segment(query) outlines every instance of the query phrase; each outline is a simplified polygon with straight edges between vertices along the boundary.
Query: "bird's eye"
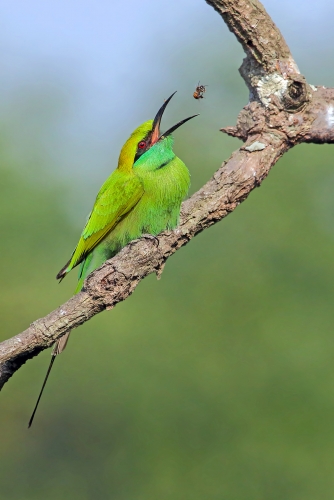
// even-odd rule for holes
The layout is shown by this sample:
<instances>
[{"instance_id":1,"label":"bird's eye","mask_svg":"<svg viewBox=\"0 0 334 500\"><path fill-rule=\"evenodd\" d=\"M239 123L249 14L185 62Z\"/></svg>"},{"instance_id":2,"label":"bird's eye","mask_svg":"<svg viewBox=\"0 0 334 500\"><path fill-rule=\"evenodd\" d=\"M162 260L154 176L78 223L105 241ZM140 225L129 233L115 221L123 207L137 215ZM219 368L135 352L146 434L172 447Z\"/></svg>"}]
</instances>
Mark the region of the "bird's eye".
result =
<instances>
[{"instance_id":1,"label":"bird's eye","mask_svg":"<svg viewBox=\"0 0 334 500\"><path fill-rule=\"evenodd\" d=\"M146 147L146 143L145 141L141 141L140 143L139 141L138 148L140 149L144 149Z\"/></svg>"}]
</instances>

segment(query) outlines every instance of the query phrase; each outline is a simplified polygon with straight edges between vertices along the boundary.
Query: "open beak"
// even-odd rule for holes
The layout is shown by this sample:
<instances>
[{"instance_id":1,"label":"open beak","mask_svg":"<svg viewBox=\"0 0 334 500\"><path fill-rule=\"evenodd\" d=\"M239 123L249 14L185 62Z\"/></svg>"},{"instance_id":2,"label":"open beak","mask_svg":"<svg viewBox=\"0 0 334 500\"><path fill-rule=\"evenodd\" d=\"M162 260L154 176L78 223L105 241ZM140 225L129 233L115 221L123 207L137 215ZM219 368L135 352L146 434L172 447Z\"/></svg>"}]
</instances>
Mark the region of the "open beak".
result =
<instances>
[{"instance_id":1,"label":"open beak","mask_svg":"<svg viewBox=\"0 0 334 500\"><path fill-rule=\"evenodd\" d=\"M159 140L169 135L176 130L176 129L189 120L199 115L197 114L182 120L172 127L165 132L164 134L160 135L160 125L163 114L169 102L172 98L176 92L174 92L164 103L159 110L156 115L153 122L152 133L150 142L150 146L152 146Z\"/></svg>"}]
</instances>

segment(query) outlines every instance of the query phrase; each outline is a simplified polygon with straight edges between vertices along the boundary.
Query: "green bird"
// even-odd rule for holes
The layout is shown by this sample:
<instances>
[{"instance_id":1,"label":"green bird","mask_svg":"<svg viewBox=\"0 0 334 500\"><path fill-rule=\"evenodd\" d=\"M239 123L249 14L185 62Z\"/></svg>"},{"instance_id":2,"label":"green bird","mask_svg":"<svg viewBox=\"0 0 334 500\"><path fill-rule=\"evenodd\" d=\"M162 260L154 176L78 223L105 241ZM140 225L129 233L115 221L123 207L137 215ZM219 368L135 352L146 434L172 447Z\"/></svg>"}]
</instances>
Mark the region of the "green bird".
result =
<instances>
[{"instance_id":1,"label":"green bird","mask_svg":"<svg viewBox=\"0 0 334 500\"><path fill-rule=\"evenodd\" d=\"M197 114L182 120L162 134L160 134L160 123L166 107L173 96L175 91L163 104L153 120L146 121L134 131L121 149L117 167L102 186L97 196L91 213L84 228L78 243L70 259L57 275L57 279L61 280L75 267L80 265L78 283L75 294L81 290L87 276L118 252L131 241L140 237L144 234L156 235L166 229L174 229L178 224L181 204L188 192L190 184L190 174L186 166L173 152L173 138L170 134ZM32 424L39 402L56 356L65 349L69 336L69 332L55 343L52 353L52 358L35 407L29 422L28 428Z\"/></svg>"}]
</instances>

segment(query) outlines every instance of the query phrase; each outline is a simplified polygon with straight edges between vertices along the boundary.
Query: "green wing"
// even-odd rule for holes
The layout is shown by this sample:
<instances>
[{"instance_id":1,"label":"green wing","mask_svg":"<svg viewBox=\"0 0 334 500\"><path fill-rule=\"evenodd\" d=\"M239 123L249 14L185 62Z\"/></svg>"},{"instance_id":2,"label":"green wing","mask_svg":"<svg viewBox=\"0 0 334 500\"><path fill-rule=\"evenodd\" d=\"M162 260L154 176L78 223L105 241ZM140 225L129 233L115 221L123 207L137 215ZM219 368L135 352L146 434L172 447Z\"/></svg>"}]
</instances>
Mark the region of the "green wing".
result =
<instances>
[{"instance_id":1,"label":"green wing","mask_svg":"<svg viewBox=\"0 0 334 500\"><path fill-rule=\"evenodd\" d=\"M126 214L131 211L138 202L144 193L142 185L138 179L134 174L120 172L117 169L106 181L100 190L98 194L92 211L85 226L77 246L70 260L58 274L57 278L62 279L66 274L83 260L88 253L92 251L97 244L109 233Z\"/></svg>"}]
</instances>

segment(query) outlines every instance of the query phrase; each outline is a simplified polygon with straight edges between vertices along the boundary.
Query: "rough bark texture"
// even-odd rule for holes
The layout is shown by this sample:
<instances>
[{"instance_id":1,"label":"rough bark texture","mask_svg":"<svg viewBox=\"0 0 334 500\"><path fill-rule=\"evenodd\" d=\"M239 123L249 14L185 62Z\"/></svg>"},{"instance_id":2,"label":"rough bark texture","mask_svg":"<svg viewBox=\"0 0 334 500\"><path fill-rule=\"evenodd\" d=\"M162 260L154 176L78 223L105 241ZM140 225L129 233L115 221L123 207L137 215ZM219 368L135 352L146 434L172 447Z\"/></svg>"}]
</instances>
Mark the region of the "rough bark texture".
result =
<instances>
[{"instance_id":1,"label":"rough bark texture","mask_svg":"<svg viewBox=\"0 0 334 500\"><path fill-rule=\"evenodd\" d=\"M244 145L231 156L202 188L183 204L180 225L176 230L163 233L156 238L144 237L131 243L116 256L87 278L84 290L47 316L32 323L28 329L16 336L0 344L0 388L23 363L51 345L63 335L105 309L110 309L130 295L141 280L151 273L160 274L167 259L197 234L226 216L245 200L253 189L259 186L277 160L293 145L304 142L329 143L334 142L334 89L309 85L301 74L281 34L258 0L206 0L223 18L244 48L246 54L240 72L250 90L250 103L241 110L236 126L226 128L221 131L244 140Z\"/></svg>"}]
</instances>

